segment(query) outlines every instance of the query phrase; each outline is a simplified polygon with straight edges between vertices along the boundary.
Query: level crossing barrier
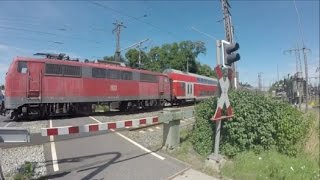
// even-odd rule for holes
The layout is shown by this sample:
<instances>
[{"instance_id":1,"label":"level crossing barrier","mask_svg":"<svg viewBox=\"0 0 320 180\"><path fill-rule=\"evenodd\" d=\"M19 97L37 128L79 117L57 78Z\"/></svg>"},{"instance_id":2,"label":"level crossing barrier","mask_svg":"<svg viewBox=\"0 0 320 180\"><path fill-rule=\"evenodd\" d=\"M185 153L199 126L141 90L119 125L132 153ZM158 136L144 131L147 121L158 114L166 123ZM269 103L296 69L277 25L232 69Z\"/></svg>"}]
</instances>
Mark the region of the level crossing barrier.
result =
<instances>
[{"instance_id":1,"label":"level crossing barrier","mask_svg":"<svg viewBox=\"0 0 320 180\"><path fill-rule=\"evenodd\" d=\"M41 128L41 136L52 136L67 135L103 131L119 129L128 127L132 128L163 123L163 140L162 144L163 148L168 149L172 149L178 147L180 143L180 137L179 133L180 129L180 121L184 119L189 119L194 117L194 108L186 108L182 109L174 108L167 108L158 116L149 117L143 118L130 120L111 122L95 124L90 124L79 126L69 126L46 128ZM27 128L23 128L9 127L0 128L0 144L5 143L30 143L30 134ZM0 159L0 180L4 179L3 178L1 166L1 157ZM1 147L0 149L0 155L1 153Z\"/></svg>"}]
</instances>

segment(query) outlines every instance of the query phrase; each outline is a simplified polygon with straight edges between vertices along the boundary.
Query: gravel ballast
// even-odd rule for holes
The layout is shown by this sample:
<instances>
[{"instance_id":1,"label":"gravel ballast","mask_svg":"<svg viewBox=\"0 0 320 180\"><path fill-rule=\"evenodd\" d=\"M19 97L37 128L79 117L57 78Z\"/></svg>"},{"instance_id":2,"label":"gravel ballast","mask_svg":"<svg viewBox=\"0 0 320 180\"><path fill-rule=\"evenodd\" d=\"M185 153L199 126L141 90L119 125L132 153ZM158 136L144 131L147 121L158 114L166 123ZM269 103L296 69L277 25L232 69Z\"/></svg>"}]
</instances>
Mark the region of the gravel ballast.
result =
<instances>
[{"instance_id":1,"label":"gravel ballast","mask_svg":"<svg viewBox=\"0 0 320 180\"><path fill-rule=\"evenodd\" d=\"M31 146L14 148L2 149L1 152L1 162L3 173L5 177L12 178L18 171L25 163L26 162L30 162L34 165L35 169L34 170L34 174L33 178L37 178L46 175L46 167L44 153L44 149L43 145L39 145L35 146Z\"/></svg>"},{"instance_id":2,"label":"gravel ballast","mask_svg":"<svg viewBox=\"0 0 320 180\"><path fill-rule=\"evenodd\" d=\"M39 121L34 121L18 122L12 122L9 127L18 127L27 128L30 134L31 133L39 133L41 132L41 128L45 128L48 127L48 121L42 120L37 120Z\"/></svg>"},{"instance_id":3,"label":"gravel ballast","mask_svg":"<svg viewBox=\"0 0 320 180\"><path fill-rule=\"evenodd\" d=\"M161 123L160 125L154 126L148 127L150 128L145 128L132 131L122 131L121 133L131 139L135 141L141 145L152 150L160 150L158 149L162 146L163 138L163 126ZM190 118L192 119L187 119L183 121L180 122L180 130L185 129L192 131L192 125L194 124L195 120L194 118ZM159 127L158 129L154 127ZM151 129L152 129L152 131L148 130Z\"/></svg>"}]
</instances>

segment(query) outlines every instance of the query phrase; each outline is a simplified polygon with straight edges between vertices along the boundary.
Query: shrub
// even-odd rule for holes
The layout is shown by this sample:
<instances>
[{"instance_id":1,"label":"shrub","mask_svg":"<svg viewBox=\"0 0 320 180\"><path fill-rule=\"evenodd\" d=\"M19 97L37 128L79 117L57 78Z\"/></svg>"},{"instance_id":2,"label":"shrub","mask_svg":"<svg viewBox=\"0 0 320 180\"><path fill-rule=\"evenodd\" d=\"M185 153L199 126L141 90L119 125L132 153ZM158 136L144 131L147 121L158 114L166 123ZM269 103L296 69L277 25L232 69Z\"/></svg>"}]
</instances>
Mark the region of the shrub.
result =
<instances>
[{"instance_id":1,"label":"shrub","mask_svg":"<svg viewBox=\"0 0 320 180\"><path fill-rule=\"evenodd\" d=\"M199 154L203 155L207 155L212 151L213 143L213 135L214 131L213 130L215 126L210 120L213 114L216 107L216 102L217 102L215 97L213 97L208 100L202 102L195 107L196 111L196 121L192 134L192 139L191 139L194 146L194 148Z\"/></svg>"},{"instance_id":2,"label":"shrub","mask_svg":"<svg viewBox=\"0 0 320 180\"><path fill-rule=\"evenodd\" d=\"M288 104L279 102L260 94L243 91L234 91L230 93L230 99L234 112L234 117L230 120L223 120L222 125L220 147L222 153L228 156L233 156L240 152L247 150L251 150L258 152L275 148L281 153L293 156L297 154L299 141L303 138L308 128L308 122L303 118L302 113L292 107ZM216 98L212 98L201 103L196 106L196 122L192 138L195 150L202 155L206 155L212 152L213 143L214 123L210 120L214 113L216 106Z\"/></svg>"}]
</instances>

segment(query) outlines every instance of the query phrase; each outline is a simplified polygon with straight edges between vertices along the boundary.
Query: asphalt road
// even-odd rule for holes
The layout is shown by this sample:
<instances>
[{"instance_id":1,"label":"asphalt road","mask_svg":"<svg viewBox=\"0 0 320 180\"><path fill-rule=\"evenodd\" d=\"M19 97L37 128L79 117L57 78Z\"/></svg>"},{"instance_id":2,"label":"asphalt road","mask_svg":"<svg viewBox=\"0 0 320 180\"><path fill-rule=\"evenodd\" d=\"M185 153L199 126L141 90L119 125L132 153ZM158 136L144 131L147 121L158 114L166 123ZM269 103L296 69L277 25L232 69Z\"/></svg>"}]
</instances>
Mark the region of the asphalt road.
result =
<instances>
[{"instance_id":1,"label":"asphalt road","mask_svg":"<svg viewBox=\"0 0 320 180\"><path fill-rule=\"evenodd\" d=\"M160 179L166 179L187 168L186 165L166 155L156 152L151 152L138 144L129 140L119 132L101 132L90 134L57 136L50 139L47 137L37 137L41 134L32 134L31 141L36 144L43 143L44 147L44 153L48 175L45 179L108 179L112 180L125 179L137 179L141 180ZM93 124L98 122L89 117L63 118L59 118L49 121L15 122L11 122L0 116L0 126L22 126L42 123L50 125L54 127L59 126L76 125ZM122 117L112 116L113 117L94 116L98 121L103 122L122 120L143 117L143 113L136 115L130 115Z\"/></svg>"},{"instance_id":2,"label":"asphalt road","mask_svg":"<svg viewBox=\"0 0 320 180\"><path fill-rule=\"evenodd\" d=\"M128 180L134 179L145 180L156 179L165 179L186 168L185 165L162 154L158 154L159 156L155 156L141 149L115 133L111 132L106 134L63 141L56 142L55 145L57 156L57 163L59 170L55 172L53 167L51 149L51 145L47 144L45 147L45 157L47 161L47 171L53 176L48 176L49 179L118 179Z\"/></svg>"},{"instance_id":3,"label":"asphalt road","mask_svg":"<svg viewBox=\"0 0 320 180\"><path fill-rule=\"evenodd\" d=\"M62 141L63 137L55 137L60 140L53 143L47 143L45 146L45 158L47 162L47 170L51 175L48 176L49 179L116 179L137 179L141 180L144 179L148 180L153 179L165 179L186 168L187 166L162 154L153 153L147 152L131 142L119 132L109 132L78 138L71 138ZM88 117L80 117L78 118L71 119L81 124L99 123ZM60 126L70 120L65 121L57 120L52 121L52 126Z\"/></svg>"},{"instance_id":4,"label":"asphalt road","mask_svg":"<svg viewBox=\"0 0 320 180\"><path fill-rule=\"evenodd\" d=\"M8 120L5 116L0 115L0 127L5 127L10 126L11 122L12 121Z\"/></svg>"},{"instance_id":5,"label":"asphalt road","mask_svg":"<svg viewBox=\"0 0 320 180\"><path fill-rule=\"evenodd\" d=\"M90 133L75 135L57 136L52 138L44 137L40 137L40 133L31 135L31 142L36 144L43 143L44 147L44 154L48 176L44 179L106 179L110 180L127 179L144 179L148 180L153 179L166 179L187 168L186 165L163 154L156 152L151 152L141 147L135 142L131 142L119 132L109 132ZM50 127L50 123L52 127L74 125L94 124L98 122L89 117L63 118L57 118L50 121L13 122L7 120L3 117L0 117L0 126L32 126L36 127L40 123L46 124L44 126ZM122 120L132 118L143 117L143 113L136 115L130 115L123 117L112 116L112 118L100 116L93 116L102 122Z\"/></svg>"}]
</instances>

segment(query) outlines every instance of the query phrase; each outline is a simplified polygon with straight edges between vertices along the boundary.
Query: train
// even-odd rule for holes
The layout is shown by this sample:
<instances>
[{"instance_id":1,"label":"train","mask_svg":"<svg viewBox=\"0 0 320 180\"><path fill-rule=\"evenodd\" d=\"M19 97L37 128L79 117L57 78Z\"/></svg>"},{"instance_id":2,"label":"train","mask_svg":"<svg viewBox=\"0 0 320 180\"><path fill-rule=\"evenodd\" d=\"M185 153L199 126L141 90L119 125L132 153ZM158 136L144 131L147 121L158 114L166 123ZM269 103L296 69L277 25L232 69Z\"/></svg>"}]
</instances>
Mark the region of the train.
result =
<instances>
[{"instance_id":1,"label":"train","mask_svg":"<svg viewBox=\"0 0 320 180\"><path fill-rule=\"evenodd\" d=\"M5 91L4 104L1 109L7 117L13 120L24 118L43 118L55 116L94 112L98 104L117 104L117 108L121 111L129 111L133 109L140 108L146 109L156 107L163 107L166 103L175 104L181 104L187 101L199 101L210 97L216 92L218 81L217 79L173 69L167 69L160 73L142 69L136 69L115 63L108 63L105 61L82 61L71 59L63 54L38 53L43 57L15 57L8 69L5 80Z\"/></svg>"}]
</instances>

